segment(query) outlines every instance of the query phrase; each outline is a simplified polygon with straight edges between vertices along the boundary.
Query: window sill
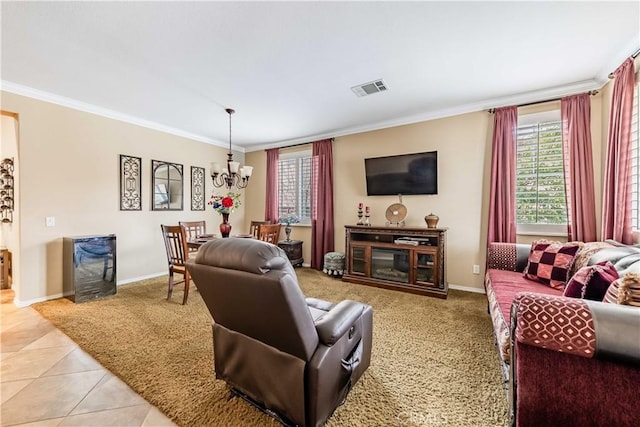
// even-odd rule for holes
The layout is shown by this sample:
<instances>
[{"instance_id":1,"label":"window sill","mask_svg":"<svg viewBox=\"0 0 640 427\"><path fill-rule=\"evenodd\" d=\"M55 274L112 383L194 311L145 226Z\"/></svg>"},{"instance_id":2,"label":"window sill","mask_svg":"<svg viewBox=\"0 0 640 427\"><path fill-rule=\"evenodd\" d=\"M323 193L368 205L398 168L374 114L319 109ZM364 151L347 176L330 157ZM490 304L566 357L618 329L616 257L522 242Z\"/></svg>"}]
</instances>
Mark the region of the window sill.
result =
<instances>
[{"instance_id":1,"label":"window sill","mask_svg":"<svg viewBox=\"0 0 640 427\"><path fill-rule=\"evenodd\" d=\"M563 237L567 238L569 234L557 232L535 232L531 231L529 232L516 232L516 235L525 236L540 236L559 237Z\"/></svg>"},{"instance_id":2,"label":"window sill","mask_svg":"<svg viewBox=\"0 0 640 427\"><path fill-rule=\"evenodd\" d=\"M516 234L524 236L538 236L561 237L568 237L568 232L566 224L517 224L516 229Z\"/></svg>"}]
</instances>

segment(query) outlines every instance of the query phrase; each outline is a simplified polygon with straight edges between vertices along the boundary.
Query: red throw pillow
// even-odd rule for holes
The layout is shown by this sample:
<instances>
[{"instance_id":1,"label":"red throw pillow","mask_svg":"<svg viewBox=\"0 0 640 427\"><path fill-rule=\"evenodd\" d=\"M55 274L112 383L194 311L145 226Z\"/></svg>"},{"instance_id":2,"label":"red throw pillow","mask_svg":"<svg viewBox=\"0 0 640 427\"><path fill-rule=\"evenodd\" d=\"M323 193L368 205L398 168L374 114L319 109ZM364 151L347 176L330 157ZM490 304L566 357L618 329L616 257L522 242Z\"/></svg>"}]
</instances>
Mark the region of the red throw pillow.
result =
<instances>
[{"instance_id":1,"label":"red throw pillow","mask_svg":"<svg viewBox=\"0 0 640 427\"><path fill-rule=\"evenodd\" d=\"M569 274L577 253L581 246L579 243L563 243L543 241L536 241L532 243L527 265L524 271L524 277L528 279L534 280L556 289L563 289L569 278Z\"/></svg>"},{"instance_id":2,"label":"red throw pillow","mask_svg":"<svg viewBox=\"0 0 640 427\"><path fill-rule=\"evenodd\" d=\"M617 271L612 263L608 261L603 261L594 265L584 267L577 271L568 283L566 287L563 295L569 297L587 299L597 301L602 301L610 285L619 277Z\"/></svg>"}]
</instances>

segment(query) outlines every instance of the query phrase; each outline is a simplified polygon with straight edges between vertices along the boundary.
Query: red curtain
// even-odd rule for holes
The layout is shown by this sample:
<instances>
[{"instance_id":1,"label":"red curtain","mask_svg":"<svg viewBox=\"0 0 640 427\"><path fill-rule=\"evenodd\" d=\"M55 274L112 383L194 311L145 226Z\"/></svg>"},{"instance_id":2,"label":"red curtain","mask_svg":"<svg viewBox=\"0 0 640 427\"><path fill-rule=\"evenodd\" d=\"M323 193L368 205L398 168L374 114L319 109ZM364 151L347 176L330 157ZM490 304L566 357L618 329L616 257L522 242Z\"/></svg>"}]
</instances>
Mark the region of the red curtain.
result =
<instances>
[{"instance_id":1,"label":"red curtain","mask_svg":"<svg viewBox=\"0 0 640 427\"><path fill-rule=\"evenodd\" d=\"M312 154L312 213L311 268L321 270L323 267L323 259L325 253L334 251L334 226L333 203L333 170L332 139L318 141L313 143Z\"/></svg>"},{"instance_id":2,"label":"red curtain","mask_svg":"<svg viewBox=\"0 0 640 427\"><path fill-rule=\"evenodd\" d=\"M568 231L568 240L577 240L586 242L597 241L593 166L590 115L590 94L581 94L562 98L561 103L561 112L563 124L563 152L565 167L565 187L567 201Z\"/></svg>"},{"instance_id":3,"label":"red curtain","mask_svg":"<svg viewBox=\"0 0 640 427\"><path fill-rule=\"evenodd\" d=\"M633 58L629 57L614 73L615 79L611 104L607 146L607 154L604 179L602 231L602 239L612 239L627 244L632 244L631 203L631 126L635 77Z\"/></svg>"},{"instance_id":4,"label":"red curtain","mask_svg":"<svg viewBox=\"0 0 640 427\"><path fill-rule=\"evenodd\" d=\"M266 150L267 157L266 172L266 189L265 212L265 220L269 221L276 224L279 217L278 206L279 193L278 190L278 171L279 149L277 148Z\"/></svg>"},{"instance_id":5,"label":"red curtain","mask_svg":"<svg viewBox=\"0 0 640 427\"><path fill-rule=\"evenodd\" d=\"M515 243L516 239L515 200L516 137L517 125L517 106L497 108L494 113L494 124L492 153L490 199L488 225L488 243L497 242Z\"/></svg>"}]
</instances>

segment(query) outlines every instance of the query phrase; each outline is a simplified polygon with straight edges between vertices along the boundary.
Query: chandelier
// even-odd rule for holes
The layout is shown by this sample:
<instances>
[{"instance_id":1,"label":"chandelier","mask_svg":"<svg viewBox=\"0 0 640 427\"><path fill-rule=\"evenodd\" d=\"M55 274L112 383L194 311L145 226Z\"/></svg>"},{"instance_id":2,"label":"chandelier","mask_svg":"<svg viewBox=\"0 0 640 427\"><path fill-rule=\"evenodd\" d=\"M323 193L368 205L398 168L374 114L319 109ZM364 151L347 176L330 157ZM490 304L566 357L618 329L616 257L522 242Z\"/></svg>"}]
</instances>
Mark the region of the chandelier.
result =
<instances>
[{"instance_id":1,"label":"chandelier","mask_svg":"<svg viewBox=\"0 0 640 427\"><path fill-rule=\"evenodd\" d=\"M212 162L210 171L214 187L221 187L226 186L229 191L234 186L240 189L246 188L252 173L253 167L249 166L240 167L240 163L233 160L232 146L231 141L231 116L236 111L228 107L225 111L229 114L229 149L226 169L223 170L223 168L218 162Z\"/></svg>"}]
</instances>

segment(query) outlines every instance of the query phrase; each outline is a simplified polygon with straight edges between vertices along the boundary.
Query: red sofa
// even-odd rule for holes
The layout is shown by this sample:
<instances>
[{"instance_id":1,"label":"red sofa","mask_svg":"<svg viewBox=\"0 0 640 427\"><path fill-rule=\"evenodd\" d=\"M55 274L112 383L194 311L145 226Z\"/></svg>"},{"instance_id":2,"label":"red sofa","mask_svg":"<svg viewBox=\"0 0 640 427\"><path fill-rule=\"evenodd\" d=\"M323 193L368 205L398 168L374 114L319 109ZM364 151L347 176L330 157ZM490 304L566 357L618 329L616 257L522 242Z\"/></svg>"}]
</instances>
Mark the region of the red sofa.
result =
<instances>
[{"instance_id":1,"label":"red sofa","mask_svg":"<svg viewBox=\"0 0 640 427\"><path fill-rule=\"evenodd\" d=\"M640 309L594 301L563 297L563 291L524 278L523 273L530 250L530 245L498 243L489 245L485 284L502 370L512 409L512 425L524 426L558 425L587 426L609 425L614 426L640 425L640 407L637 403L636 391L640 384ZM585 244L579 251L570 275L583 266L610 259L622 277L626 272L640 272L640 249L628 246L620 248L601 242Z\"/></svg>"}]
</instances>

